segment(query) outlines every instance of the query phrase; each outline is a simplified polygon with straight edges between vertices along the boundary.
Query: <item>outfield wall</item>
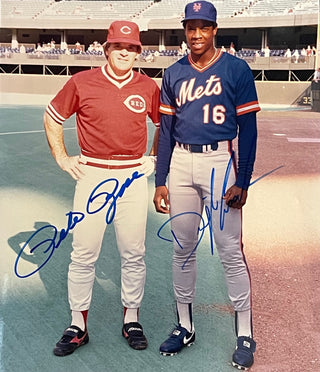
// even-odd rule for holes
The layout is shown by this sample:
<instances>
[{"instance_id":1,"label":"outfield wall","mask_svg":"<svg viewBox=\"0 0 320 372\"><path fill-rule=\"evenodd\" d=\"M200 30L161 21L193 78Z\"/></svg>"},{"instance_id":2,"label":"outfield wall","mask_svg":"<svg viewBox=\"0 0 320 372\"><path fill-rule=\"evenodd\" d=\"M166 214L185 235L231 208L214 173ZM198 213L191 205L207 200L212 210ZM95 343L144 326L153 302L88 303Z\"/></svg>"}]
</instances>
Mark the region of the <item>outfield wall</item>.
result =
<instances>
[{"instance_id":1,"label":"outfield wall","mask_svg":"<svg viewBox=\"0 0 320 372\"><path fill-rule=\"evenodd\" d=\"M0 74L0 103L5 104L30 104L33 99L36 103L43 104L61 88L71 76L43 75L4 74ZM284 81L278 82L256 81L256 85L260 104L276 104L293 105L299 102L305 104L310 104L309 99L311 82L290 82ZM160 86L162 79L155 79Z\"/></svg>"}]
</instances>

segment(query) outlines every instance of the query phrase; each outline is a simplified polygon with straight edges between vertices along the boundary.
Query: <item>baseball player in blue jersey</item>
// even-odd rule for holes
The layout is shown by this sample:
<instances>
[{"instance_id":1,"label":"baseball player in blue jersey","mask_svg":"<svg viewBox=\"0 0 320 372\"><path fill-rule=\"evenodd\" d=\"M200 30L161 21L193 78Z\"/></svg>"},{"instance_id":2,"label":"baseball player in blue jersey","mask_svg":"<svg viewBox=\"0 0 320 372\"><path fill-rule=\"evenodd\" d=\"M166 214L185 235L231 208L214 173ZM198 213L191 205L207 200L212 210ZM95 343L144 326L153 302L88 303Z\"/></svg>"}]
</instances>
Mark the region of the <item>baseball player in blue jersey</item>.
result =
<instances>
[{"instance_id":1,"label":"baseball player in blue jersey","mask_svg":"<svg viewBox=\"0 0 320 372\"><path fill-rule=\"evenodd\" d=\"M195 296L196 272L196 250L199 238L199 229L203 228L202 214L205 210L214 244L224 268L229 297L232 302L235 312L236 347L232 357L232 364L239 369L246 369L252 366L256 344L253 338L251 304L250 276L243 251L242 238L242 208L245 203L255 160L257 132L256 125L256 113L260 110L252 73L246 62L215 48L214 41L217 32L216 9L212 3L205 1L197 1L186 5L183 24L190 53L168 68L163 76L160 110L162 114L156 172L156 187L154 202L156 210L161 213L170 213L171 230L174 237L173 270L173 284L177 310L178 324L167 340L160 345L160 353L164 355L174 355L184 347L193 344L195 340L195 331L192 314L192 306ZM233 141L238 138L237 160L233 147ZM166 181L168 175L168 188Z\"/></svg>"}]
</instances>

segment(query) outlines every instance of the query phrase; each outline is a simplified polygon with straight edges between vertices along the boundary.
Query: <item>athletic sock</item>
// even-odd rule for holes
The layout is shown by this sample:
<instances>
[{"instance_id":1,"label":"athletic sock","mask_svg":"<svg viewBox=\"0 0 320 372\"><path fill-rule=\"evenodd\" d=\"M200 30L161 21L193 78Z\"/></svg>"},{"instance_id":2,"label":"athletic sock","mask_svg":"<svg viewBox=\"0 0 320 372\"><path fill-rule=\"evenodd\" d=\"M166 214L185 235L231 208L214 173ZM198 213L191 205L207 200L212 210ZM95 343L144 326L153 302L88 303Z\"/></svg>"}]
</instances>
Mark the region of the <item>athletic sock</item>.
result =
<instances>
[{"instance_id":1,"label":"athletic sock","mask_svg":"<svg viewBox=\"0 0 320 372\"><path fill-rule=\"evenodd\" d=\"M188 304L181 303L177 302L177 311L178 321L181 326L187 329L188 332L191 332L193 327L192 314L192 303Z\"/></svg>"},{"instance_id":2,"label":"athletic sock","mask_svg":"<svg viewBox=\"0 0 320 372\"><path fill-rule=\"evenodd\" d=\"M137 308L128 308L124 307L124 324L126 324L132 322L138 322L138 317L139 309Z\"/></svg>"},{"instance_id":3,"label":"athletic sock","mask_svg":"<svg viewBox=\"0 0 320 372\"><path fill-rule=\"evenodd\" d=\"M86 328L86 326L87 320L88 310L82 311L78 311L72 310L71 312L72 320L71 324L76 326L80 328L83 332Z\"/></svg>"},{"instance_id":4,"label":"athletic sock","mask_svg":"<svg viewBox=\"0 0 320 372\"><path fill-rule=\"evenodd\" d=\"M236 312L236 325L237 337L241 336L252 337L252 325L251 314L251 310L249 309L250 310Z\"/></svg>"}]
</instances>

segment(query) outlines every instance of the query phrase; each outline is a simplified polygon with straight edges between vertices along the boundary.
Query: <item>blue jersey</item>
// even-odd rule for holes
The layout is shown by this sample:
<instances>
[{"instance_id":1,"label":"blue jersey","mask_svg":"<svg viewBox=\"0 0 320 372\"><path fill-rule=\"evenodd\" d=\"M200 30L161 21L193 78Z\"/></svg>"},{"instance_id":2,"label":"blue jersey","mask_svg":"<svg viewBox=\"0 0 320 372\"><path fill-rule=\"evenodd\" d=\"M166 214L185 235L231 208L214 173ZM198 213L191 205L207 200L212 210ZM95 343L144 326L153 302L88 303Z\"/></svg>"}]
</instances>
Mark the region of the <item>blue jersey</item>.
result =
<instances>
[{"instance_id":1,"label":"blue jersey","mask_svg":"<svg viewBox=\"0 0 320 372\"><path fill-rule=\"evenodd\" d=\"M176 142L187 144L207 145L219 141L232 140L238 136L238 168L236 184L239 188L248 189L255 159L257 131L256 124L256 114L260 109L253 77L251 70L245 61L230 55L219 50L205 67L201 68L194 63L189 55L181 59L166 70L162 81L160 113L162 113L160 131L157 166L155 178L156 186L164 186L169 169L172 150Z\"/></svg>"},{"instance_id":2,"label":"blue jersey","mask_svg":"<svg viewBox=\"0 0 320 372\"><path fill-rule=\"evenodd\" d=\"M251 70L245 61L219 50L208 65L201 69L193 62L189 55L181 59L166 70L164 75L162 84L160 112L164 114L175 115L176 119L173 131L173 136L176 141L188 144L208 144L216 141L231 140L237 136L237 117L246 113L260 110L253 78Z\"/></svg>"}]
</instances>

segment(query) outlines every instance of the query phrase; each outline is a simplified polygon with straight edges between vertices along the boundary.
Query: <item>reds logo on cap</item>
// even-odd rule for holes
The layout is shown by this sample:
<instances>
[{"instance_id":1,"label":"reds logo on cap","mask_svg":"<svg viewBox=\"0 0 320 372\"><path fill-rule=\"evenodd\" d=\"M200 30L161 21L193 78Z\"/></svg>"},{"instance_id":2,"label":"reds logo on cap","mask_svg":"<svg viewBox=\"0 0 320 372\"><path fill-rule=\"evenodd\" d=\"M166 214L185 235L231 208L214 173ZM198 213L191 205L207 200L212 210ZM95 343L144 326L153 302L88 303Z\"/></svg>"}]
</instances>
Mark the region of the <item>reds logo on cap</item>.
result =
<instances>
[{"instance_id":1,"label":"reds logo on cap","mask_svg":"<svg viewBox=\"0 0 320 372\"><path fill-rule=\"evenodd\" d=\"M141 47L139 27L136 23L129 21L115 21L111 23L111 24L108 30L107 43L127 43L139 46L139 54L141 51Z\"/></svg>"},{"instance_id":2,"label":"reds logo on cap","mask_svg":"<svg viewBox=\"0 0 320 372\"><path fill-rule=\"evenodd\" d=\"M142 113L145 111L146 107L146 103L144 99L144 98L139 95L131 95L127 97L124 102L125 106L130 110L136 113Z\"/></svg>"},{"instance_id":3,"label":"reds logo on cap","mask_svg":"<svg viewBox=\"0 0 320 372\"><path fill-rule=\"evenodd\" d=\"M122 33L127 35L131 33L131 28L128 26L123 26L120 30Z\"/></svg>"}]
</instances>

